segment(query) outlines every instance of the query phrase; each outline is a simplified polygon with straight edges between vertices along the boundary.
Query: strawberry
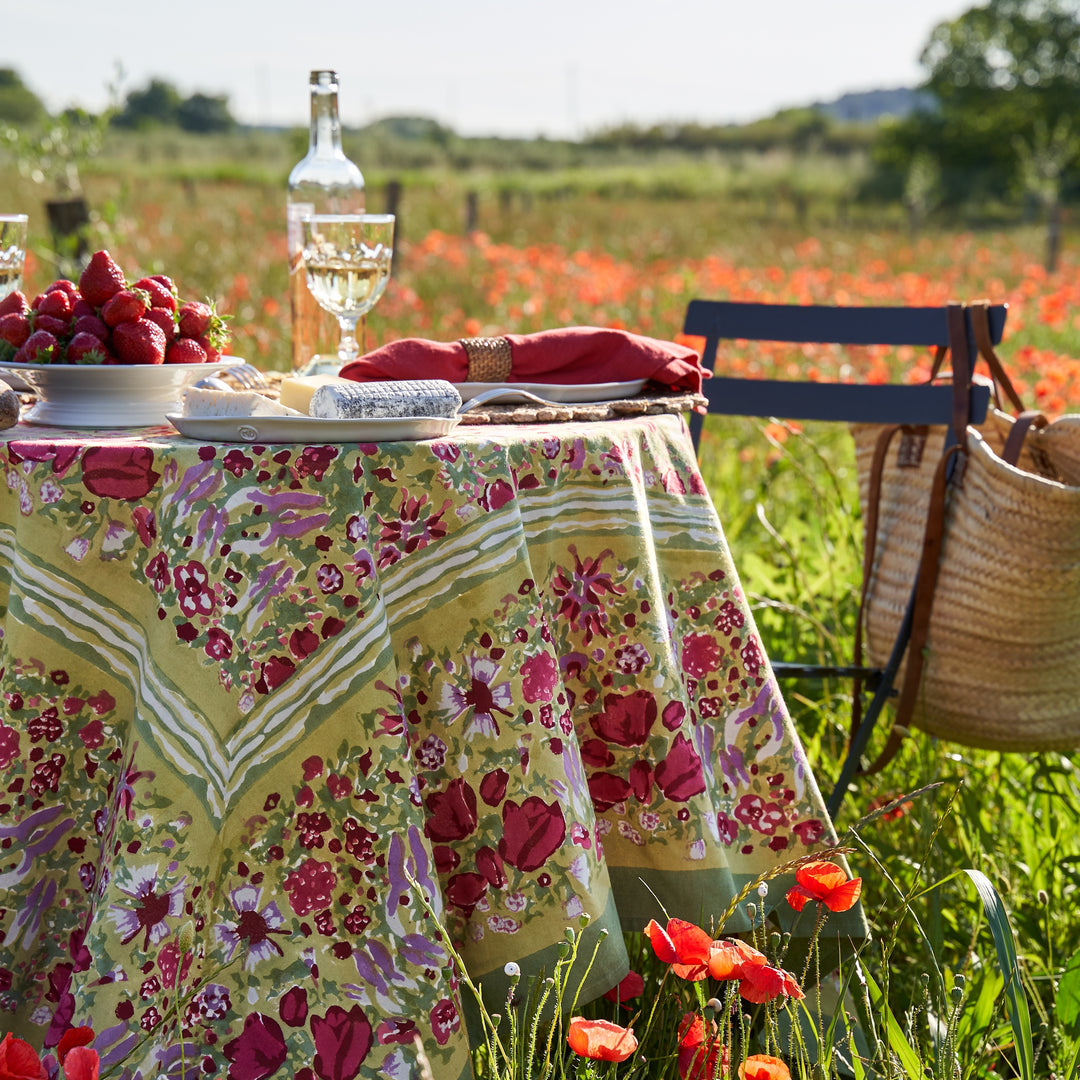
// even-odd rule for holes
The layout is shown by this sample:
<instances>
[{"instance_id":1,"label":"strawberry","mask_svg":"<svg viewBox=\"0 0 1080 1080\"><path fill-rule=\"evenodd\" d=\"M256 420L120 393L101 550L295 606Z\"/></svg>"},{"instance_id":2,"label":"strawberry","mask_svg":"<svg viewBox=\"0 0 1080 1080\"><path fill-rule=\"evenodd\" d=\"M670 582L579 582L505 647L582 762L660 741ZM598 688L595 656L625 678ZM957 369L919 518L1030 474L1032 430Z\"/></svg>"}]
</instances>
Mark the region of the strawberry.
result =
<instances>
[{"instance_id":1,"label":"strawberry","mask_svg":"<svg viewBox=\"0 0 1080 1080\"><path fill-rule=\"evenodd\" d=\"M75 301L72 307L72 316L74 320L85 316L97 316L97 309L91 304L83 298L80 295Z\"/></svg>"},{"instance_id":2,"label":"strawberry","mask_svg":"<svg viewBox=\"0 0 1080 1080\"><path fill-rule=\"evenodd\" d=\"M30 309L26 296L21 291L16 289L9 293L0 302L0 316L12 313L17 313L26 314Z\"/></svg>"},{"instance_id":3,"label":"strawberry","mask_svg":"<svg viewBox=\"0 0 1080 1080\"><path fill-rule=\"evenodd\" d=\"M191 301L183 304L179 310L178 322L180 334L185 337L196 338L208 331L214 313L212 307L206 303Z\"/></svg>"},{"instance_id":4,"label":"strawberry","mask_svg":"<svg viewBox=\"0 0 1080 1080\"><path fill-rule=\"evenodd\" d=\"M101 250L93 254L79 279L79 291L86 301L96 307L104 305L111 297L124 288L125 278L122 270L114 261L107 251Z\"/></svg>"},{"instance_id":5,"label":"strawberry","mask_svg":"<svg viewBox=\"0 0 1080 1080\"><path fill-rule=\"evenodd\" d=\"M57 337L65 336L69 333L70 319L57 317L47 314L42 314L40 310L34 314L34 329L47 331Z\"/></svg>"},{"instance_id":6,"label":"strawberry","mask_svg":"<svg viewBox=\"0 0 1080 1080\"><path fill-rule=\"evenodd\" d=\"M114 327L111 337L112 348L121 364L161 364L164 360L166 343L164 331L156 324L145 318L123 322Z\"/></svg>"},{"instance_id":7,"label":"strawberry","mask_svg":"<svg viewBox=\"0 0 1080 1080\"><path fill-rule=\"evenodd\" d=\"M152 308L163 309L171 313L177 311L178 303L176 292L167 287L156 277L144 277L135 283L134 288L142 289L150 295L150 304Z\"/></svg>"},{"instance_id":8,"label":"strawberry","mask_svg":"<svg viewBox=\"0 0 1080 1080\"><path fill-rule=\"evenodd\" d=\"M107 325L114 328L122 323L136 321L142 318L149 307L148 297L145 291L137 290L121 289L110 298L101 308L101 316Z\"/></svg>"},{"instance_id":9,"label":"strawberry","mask_svg":"<svg viewBox=\"0 0 1080 1080\"><path fill-rule=\"evenodd\" d=\"M73 334L86 333L92 334L102 342L106 342L109 337L109 328L105 322L93 314L88 314L74 319L72 329Z\"/></svg>"},{"instance_id":10,"label":"strawberry","mask_svg":"<svg viewBox=\"0 0 1080 1080\"><path fill-rule=\"evenodd\" d=\"M220 351L228 341L229 335L225 317L218 314L213 304L190 301L181 306L178 317L178 325L181 336L199 339L204 347Z\"/></svg>"},{"instance_id":11,"label":"strawberry","mask_svg":"<svg viewBox=\"0 0 1080 1080\"><path fill-rule=\"evenodd\" d=\"M26 314L18 312L11 312L0 316L0 339L11 344L16 348L21 347L29 337L32 331L29 319Z\"/></svg>"},{"instance_id":12,"label":"strawberry","mask_svg":"<svg viewBox=\"0 0 1080 1080\"><path fill-rule=\"evenodd\" d=\"M74 335L67 346L65 354L65 362L71 364L103 364L108 354L105 344L93 334L86 332L79 332Z\"/></svg>"},{"instance_id":13,"label":"strawberry","mask_svg":"<svg viewBox=\"0 0 1080 1080\"><path fill-rule=\"evenodd\" d=\"M217 360L222 353L215 342L219 339L210 332L196 339L206 353L207 361L212 362Z\"/></svg>"},{"instance_id":14,"label":"strawberry","mask_svg":"<svg viewBox=\"0 0 1080 1080\"><path fill-rule=\"evenodd\" d=\"M65 294L73 303L79 296L78 288L75 283L67 279L58 279L53 282L46 288L45 293L48 294L55 292L59 292Z\"/></svg>"},{"instance_id":15,"label":"strawberry","mask_svg":"<svg viewBox=\"0 0 1080 1080\"><path fill-rule=\"evenodd\" d=\"M150 308L146 313L144 317L157 324L164 331L167 343L171 343L177 336L177 328L173 313L165 308L155 306Z\"/></svg>"},{"instance_id":16,"label":"strawberry","mask_svg":"<svg viewBox=\"0 0 1080 1080\"><path fill-rule=\"evenodd\" d=\"M72 299L63 289L51 287L52 291L46 291L41 301L36 308L38 315L47 315L66 320L70 317L73 305Z\"/></svg>"},{"instance_id":17,"label":"strawberry","mask_svg":"<svg viewBox=\"0 0 1080 1080\"><path fill-rule=\"evenodd\" d=\"M14 363L50 363L59 357L59 343L53 334L44 330L35 330L15 354Z\"/></svg>"},{"instance_id":18,"label":"strawberry","mask_svg":"<svg viewBox=\"0 0 1080 1080\"><path fill-rule=\"evenodd\" d=\"M202 363L208 362L206 352L196 339L184 337L178 337L168 349L165 356L165 364L179 364Z\"/></svg>"}]
</instances>

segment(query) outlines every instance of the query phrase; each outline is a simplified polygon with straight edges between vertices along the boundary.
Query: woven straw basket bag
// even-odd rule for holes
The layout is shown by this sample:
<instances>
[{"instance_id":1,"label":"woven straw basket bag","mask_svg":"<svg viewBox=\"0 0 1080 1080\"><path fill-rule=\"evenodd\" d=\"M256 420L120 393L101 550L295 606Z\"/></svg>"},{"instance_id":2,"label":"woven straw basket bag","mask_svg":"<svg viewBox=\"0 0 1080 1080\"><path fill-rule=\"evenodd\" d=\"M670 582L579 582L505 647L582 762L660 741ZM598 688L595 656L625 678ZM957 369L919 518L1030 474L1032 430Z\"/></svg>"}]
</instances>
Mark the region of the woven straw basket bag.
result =
<instances>
[{"instance_id":1,"label":"woven straw basket bag","mask_svg":"<svg viewBox=\"0 0 1080 1080\"><path fill-rule=\"evenodd\" d=\"M1001 409L991 409L983 425L966 425L966 449L955 449L951 479L943 480L947 428L901 429L888 440L880 468L880 488L872 482L873 457L884 444L881 425L853 425L862 510L868 526L874 517L870 503L876 501L876 535L866 537L868 555L861 631L871 663L883 667L894 645L918 575L924 596L916 599L911 644L896 684L900 691L895 717L901 734L909 723L945 740L1004 751L1064 750L1080 745L1080 416L1065 416L1049 423L1036 414L1022 414L1019 423ZM971 307L981 354L993 353L976 304ZM990 366L997 385L1019 404L996 356ZM939 550L928 541L939 516ZM940 486L935 512L934 481Z\"/></svg>"}]
</instances>

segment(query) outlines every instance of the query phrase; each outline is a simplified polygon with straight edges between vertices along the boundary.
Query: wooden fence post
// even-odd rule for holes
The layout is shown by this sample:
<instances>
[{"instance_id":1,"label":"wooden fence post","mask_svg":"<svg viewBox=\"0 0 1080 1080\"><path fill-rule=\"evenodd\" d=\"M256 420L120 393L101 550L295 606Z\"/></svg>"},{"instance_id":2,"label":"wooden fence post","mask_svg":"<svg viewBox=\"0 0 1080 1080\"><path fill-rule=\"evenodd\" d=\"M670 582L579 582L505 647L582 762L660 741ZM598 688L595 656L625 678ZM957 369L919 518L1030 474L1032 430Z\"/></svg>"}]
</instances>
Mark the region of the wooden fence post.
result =
<instances>
[{"instance_id":1,"label":"wooden fence post","mask_svg":"<svg viewBox=\"0 0 1080 1080\"><path fill-rule=\"evenodd\" d=\"M478 229L478 195L475 190L471 190L466 193L465 214L465 234L470 235Z\"/></svg>"}]
</instances>

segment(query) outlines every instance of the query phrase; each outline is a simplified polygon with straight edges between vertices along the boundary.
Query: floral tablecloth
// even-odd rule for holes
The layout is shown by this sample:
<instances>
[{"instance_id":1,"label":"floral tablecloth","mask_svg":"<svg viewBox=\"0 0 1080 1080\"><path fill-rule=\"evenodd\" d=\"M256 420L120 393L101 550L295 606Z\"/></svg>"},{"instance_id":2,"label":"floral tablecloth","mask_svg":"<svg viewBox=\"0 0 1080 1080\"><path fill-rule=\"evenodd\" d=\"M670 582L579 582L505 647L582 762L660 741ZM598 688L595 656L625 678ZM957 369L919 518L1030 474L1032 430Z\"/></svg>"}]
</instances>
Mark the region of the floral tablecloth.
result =
<instances>
[{"instance_id":1,"label":"floral tablecloth","mask_svg":"<svg viewBox=\"0 0 1080 1080\"><path fill-rule=\"evenodd\" d=\"M347 1079L360 1075L396 1080L414 1074L417 1035L440 1078L468 1072L468 1040L446 954L405 876L419 880L493 1001L504 995L503 964L515 959L527 974L550 965L567 926L589 915L585 951L608 929L583 995L595 996L622 978L628 965L620 932L666 913L708 924L746 881L832 838L823 804L760 646L680 417L662 416L602 423L462 428L445 441L372 445L205 445L165 429L93 434L17 426L0 440L0 693L0 1026L50 1047L71 1024L92 1024L105 1067L121 1059L138 1074ZM858 910L832 921L833 930L863 932Z\"/></svg>"}]
</instances>

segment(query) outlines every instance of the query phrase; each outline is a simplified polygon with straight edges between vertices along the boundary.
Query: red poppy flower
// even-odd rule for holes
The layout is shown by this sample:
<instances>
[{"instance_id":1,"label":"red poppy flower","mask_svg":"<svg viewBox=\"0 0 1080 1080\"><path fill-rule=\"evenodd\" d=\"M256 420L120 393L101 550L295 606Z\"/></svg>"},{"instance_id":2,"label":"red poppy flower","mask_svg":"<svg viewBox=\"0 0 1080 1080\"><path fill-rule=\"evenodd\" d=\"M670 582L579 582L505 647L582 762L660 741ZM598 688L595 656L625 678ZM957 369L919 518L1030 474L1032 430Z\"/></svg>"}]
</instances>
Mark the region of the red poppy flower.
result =
<instances>
[{"instance_id":1,"label":"red poppy flower","mask_svg":"<svg viewBox=\"0 0 1080 1080\"><path fill-rule=\"evenodd\" d=\"M622 981L603 995L606 1000L624 1003L641 995L644 990L644 980L640 974L631 970Z\"/></svg>"},{"instance_id":2,"label":"red poppy flower","mask_svg":"<svg viewBox=\"0 0 1080 1080\"><path fill-rule=\"evenodd\" d=\"M581 1056L595 1060L620 1062L625 1060L635 1052L638 1044L632 1030L604 1020L588 1020L579 1016L571 1018L568 1033L568 1042L572 1050Z\"/></svg>"},{"instance_id":3,"label":"red poppy flower","mask_svg":"<svg viewBox=\"0 0 1080 1080\"><path fill-rule=\"evenodd\" d=\"M829 861L814 861L801 866L796 872L796 884L787 892L787 902L797 911L801 911L809 900L823 903L830 910L835 912L848 910L856 903L861 892L862 878L849 879L847 873L839 866Z\"/></svg>"},{"instance_id":4,"label":"red poppy flower","mask_svg":"<svg viewBox=\"0 0 1080 1080\"><path fill-rule=\"evenodd\" d=\"M47 1073L33 1047L23 1040L13 1036L9 1032L0 1043L0 1079L5 1080L47 1080Z\"/></svg>"},{"instance_id":5,"label":"red poppy flower","mask_svg":"<svg viewBox=\"0 0 1080 1080\"><path fill-rule=\"evenodd\" d=\"M57 1045L56 1054L58 1059L63 1062L69 1050L77 1047L89 1045L95 1039L95 1033L92 1027L86 1026L69 1028L62 1036Z\"/></svg>"},{"instance_id":6,"label":"red poppy flower","mask_svg":"<svg viewBox=\"0 0 1080 1080\"><path fill-rule=\"evenodd\" d=\"M713 978L723 981L739 980L744 979L747 968L767 965L767 958L751 945L739 940L726 939L713 942L708 961L708 971Z\"/></svg>"},{"instance_id":7,"label":"red poppy flower","mask_svg":"<svg viewBox=\"0 0 1080 1080\"><path fill-rule=\"evenodd\" d=\"M759 1004L769 1002L781 995L798 1000L805 996L794 976L787 972L769 965L748 966L739 985L739 993L745 1000Z\"/></svg>"},{"instance_id":8,"label":"red poppy flower","mask_svg":"<svg viewBox=\"0 0 1080 1080\"><path fill-rule=\"evenodd\" d=\"M786 1065L778 1058L767 1055L753 1055L745 1059L739 1070L740 1080L791 1080L791 1075Z\"/></svg>"},{"instance_id":9,"label":"red poppy flower","mask_svg":"<svg viewBox=\"0 0 1080 1080\"><path fill-rule=\"evenodd\" d=\"M714 941L705 931L691 923L676 919L669 919L665 929L654 920L650 920L645 929L656 955L661 961L670 965L674 974L690 981L698 981L704 979L708 973L708 961Z\"/></svg>"},{"instance_id":10,"label":"red poppy flower","mask_svg":"<svg viewBox=\"0 0 1080 1080\"><path fill-rule=\"evenodd\" d=\"M693 1014L685 1014L679 1028L678 1068L681 1080L708 1080L727 1071L729 1060L728 1048L720 1042L720 1027L712 1020L706 1025L700 1016Z\"/></svg>"},{"instance_id":11,"label":"red poppy flower","mask_svg":"<svg viewBox=\"0 0 1080 1080\"><path fill-rule=\"evenodd\" d=\"M72 1047L65 1055L63 1061L63 1073L65 1080L99 1080L99 1074L100 1062L98 1052L90 1047L84 1045Z\"/></svg>"}]
</instances>

